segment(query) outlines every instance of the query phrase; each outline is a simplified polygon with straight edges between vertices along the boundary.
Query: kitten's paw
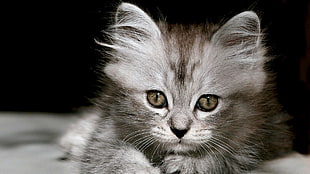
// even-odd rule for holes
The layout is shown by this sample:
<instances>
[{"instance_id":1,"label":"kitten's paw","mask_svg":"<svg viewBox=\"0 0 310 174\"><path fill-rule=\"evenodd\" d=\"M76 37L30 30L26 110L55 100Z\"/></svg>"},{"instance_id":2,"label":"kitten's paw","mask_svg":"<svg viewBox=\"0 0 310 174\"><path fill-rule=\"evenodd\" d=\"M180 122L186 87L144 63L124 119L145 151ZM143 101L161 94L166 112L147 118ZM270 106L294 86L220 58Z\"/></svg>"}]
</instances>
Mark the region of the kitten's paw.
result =
<instances>
[{"instance_id":1,"label":"kitten's paw","mask_svg":"<svg viewBox=\"0 0 310 174\"><path fill-rule=\"evenodd\" d=\"M173 173L177 173L175 172L181 171L183 166L182 165L184 161L184 157L183 156L173 155L169 155L171 156L167 156L164 160L164 162L162 166L163 167L163 171L168 174Z\"/></svg>"},{"instance_id":2,"label":"kitten's paw","mask_svg":"<svg viewBox=\"0 0 310 174\"><path fill-rule=\"evenodd\" d=\"M160 174L161 173L159 168L151 167L147 167L139 169L138 169L133 173L136 174Z\"/></svg>"},{"instance_id":3,"label":"kitten's paw","mask_svg":"<svg viewBox=\"0 0 310 174\"><path fill-rule=\"evenodd\" d=\"M201 173L208 173L203 171L207 170L206 169L206 166L203 160L194 158L192 157L176 155L170 155L165 158L162 167L163 172L169 174L177 173L182 174Z\"/></svg>"},{"instance_id":4,"label":"kitten's paw","mask_svg":"<svg viewBox=\"0 0 310 174\"><path fill-rule=\"evenodd\" d=\"M153 167L151 163L149 161L144 155L144 154L137 150L130 147L126 147L120 151L117 152L119 152L118 154L114 154L116 159L122 159L121 161L117 160L113 160L109 161L114 163L108 166L116 167L115 169L110 171L116 171L118 170L122 171L118 173L123 174L160 174L161 172L159 168Z\"/></svg>"}]
</instances>

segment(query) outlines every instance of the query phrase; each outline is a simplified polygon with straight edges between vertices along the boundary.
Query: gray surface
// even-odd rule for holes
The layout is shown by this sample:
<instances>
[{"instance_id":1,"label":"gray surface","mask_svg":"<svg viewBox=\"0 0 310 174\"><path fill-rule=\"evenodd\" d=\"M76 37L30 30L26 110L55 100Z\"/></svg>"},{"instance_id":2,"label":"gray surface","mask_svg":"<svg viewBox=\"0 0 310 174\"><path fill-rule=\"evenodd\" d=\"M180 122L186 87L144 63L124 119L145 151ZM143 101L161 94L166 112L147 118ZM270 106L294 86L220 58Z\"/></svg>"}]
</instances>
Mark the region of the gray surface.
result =
<instances>
[{"instance_id":1,"label":"gray surface","mask_svg":"<svg viewBox=\"0 0 310 174\"><path fill-rule=\"evenodd\" d=\"M73 123L79 118L77 115L69 114L29 113L0 113L0 174L71 174L71 166L69 161L59 160L65 156L57 144L58 139L69 127ZM299 154L293 154L285 158L268 162L259 170L252 174L310 174L310 156L303 156Z\"/></svg>"},{"instance_id":2,"label":"gray surface","mask_svg":"<svg viewBox=\"0 0 310 174\"><path fill-rule=\"evenodd\" d=\"M67 114L30 113L0 113L0 174L66 174L70 173L69 161L59 160L65 156L57 144L58 139L74 120L76 120L76 116Z\"/></svg>"}]
</instances>

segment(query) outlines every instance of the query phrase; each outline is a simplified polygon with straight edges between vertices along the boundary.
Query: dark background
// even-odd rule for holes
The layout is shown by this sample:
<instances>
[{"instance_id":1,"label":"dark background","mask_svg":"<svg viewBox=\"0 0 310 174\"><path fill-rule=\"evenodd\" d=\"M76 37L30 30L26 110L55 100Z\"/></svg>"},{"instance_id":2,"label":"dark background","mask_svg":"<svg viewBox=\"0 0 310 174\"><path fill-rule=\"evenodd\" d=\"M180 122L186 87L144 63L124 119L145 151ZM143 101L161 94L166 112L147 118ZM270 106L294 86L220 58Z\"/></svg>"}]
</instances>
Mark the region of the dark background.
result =
<instances>
[{"instance_id":1,"label":"dark background","mask_svg":"<svg viewBox=\"0 0 310 174\"><path fill-rule=\"evenodd\" d=\"M13 2L1 4L1 17L0 26L1 30L0 75L0 111L58 112L72 112L82 106L90 105L89 99L97 96L94 92L98 86L96 80L96 66L101 55L98 51L99 47L94 43L94 38L102 38L101 31L107 27L111 18L111 13L120 1L115 1L99 0L101 1L71 2L46 1L42 2ZM310 73L309 69L310 61L309 45L310 41L309 0L230 0L202 1L192 0L188 1L164 0L137 0L132 2L138 5L150 13L154 18L165 17L168 22L177 23L199 23L207 21L217 23L229 18L245 10L251 9L259 13L262 20L262 25L266 33L266 45L271 48L270 54L274 55L277 59L270 64L274 71L278 73L278 85L279 99L287 111L295 117L291 123L296 135L295 144L297 150L306 154L309 150L310 104Z\"/></svg>"}]
</instances>

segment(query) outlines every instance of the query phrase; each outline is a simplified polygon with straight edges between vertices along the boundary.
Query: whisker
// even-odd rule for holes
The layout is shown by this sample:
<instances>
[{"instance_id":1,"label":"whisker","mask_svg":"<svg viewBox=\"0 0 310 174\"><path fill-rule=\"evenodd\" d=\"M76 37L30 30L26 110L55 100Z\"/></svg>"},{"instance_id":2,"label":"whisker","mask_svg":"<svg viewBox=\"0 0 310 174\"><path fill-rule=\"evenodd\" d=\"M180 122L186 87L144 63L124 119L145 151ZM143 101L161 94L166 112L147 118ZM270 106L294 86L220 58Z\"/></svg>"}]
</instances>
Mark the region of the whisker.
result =
<instances>
[{"instance_id":1,"label":"whisker","mask_svg":"<svg viewBox=\"0 0 310 174\"><path fill-rule=\"evenodd\" d=\"M148 131L148 129L143 129L141 130L135 131L125 136L127 137L123 138L124 143L125 142L129 142L130 140L142 135L150 133Z\"/></svg>"},{"instance_id":2,"label":"whisker","mask_svg":"<svg viewBox=\"0 0 310 174\"><path fill-rule=\"evenodd\" d=\"M146 135L148 136L143 136L139 138L132 142L133 146L134 145L139 149L137 146L138 145L145 141L147 137L148 138L152 137L150 136L152 135Z\"/></svg>"},{"instance_id":3,"label":"whisker","mask_svg":"<svg viewBox=\"0 0 310 174\"><path fill-rule=\"evenodd\" d=\"M227 140L231 143L236 147L238 147L242 146L244 148L240 149L242 150L242 152L243 153L238 156L242 157L242 154L247 154L245 155L251 157L252 157L256 159L257 160L262 161L261 157L256 153L251 149L254 149L258 149L260 145L261 147L263 143L259 144L256 144L251 141L247 139L242 139L243 142L238 144L234 141L222 135L216 134L218 135L214 135L220 137ZM250 149L252 150L248 150L246 149ZM238 153L242 153L240 152L238 152Z\"/></svg>"},{"instance_id":4,"label":"whisker","mask_svg":"<svg viewBox=\"0 0 310 174\"><path fill-rule=\"evenodd\" d=\"M207 153L207 154L210 159L210 160L207 161L211 164L209 165L215 166L217 165L213 163L217 162L222 160L218 157L217 153L215 153L212 149L213 146L208 143L209 142L205 142L201 144L201 147L208 152L209 152L211 153ZM220 172L218 173L223 173L221 168L220 167ZM215 160L212 159L215 158ZM214 168L213 166L212 168Z\"/></svg>"},{"instance_id":5,"label":"whisker","mask_svg":"<svg viewBox=\"0 0 310 174\"><path fill-rule=\"evenodd\" d=\"M160 146L162 146L162 143L158 143L154 150L153 151L151 157L151 161L155 160L154 159L154 157L157 151L158 151ZM158 142L157 139L156 141Z\"/></svg>"},{"instance_id":6,"label":"whisker","mask_svg":"<svg viewBox=\"0 0 310 174\"><path fill-rule=\"evenodd\" d=\"M132 135L140 132L144 132L145 130L145 132L149 129L140 129L135 131L134 131L126 135L124 139L126 139L128 137L132 136Z\"/></svg>"},{"instance_id":7,"label":"whisker","mask_svg":"<svg viewBox=\"0 0 310 174\"><path fill-rule=\"evenodd\" d=\"M144 142L143 140L138 147L139 148L141 152L143 152L152 145L155 141L153 137L149 137L145 139L144 138Z\"/></svg>"},{"instance_id":8,"label":"whisker","mask_svg":"<svg viewBox=\"0 0 310 174\"><path fill-rule=\"evenodd\" d=\"M221 140L214 137L212 137L209 141L214 145L218 147L224 151L228 153L232 156L234 156L235 152L234 149L233 149L226 143ZM224 156L223 152L219 151L217 152L219 152Z\"/></svg>"}]
</instances>

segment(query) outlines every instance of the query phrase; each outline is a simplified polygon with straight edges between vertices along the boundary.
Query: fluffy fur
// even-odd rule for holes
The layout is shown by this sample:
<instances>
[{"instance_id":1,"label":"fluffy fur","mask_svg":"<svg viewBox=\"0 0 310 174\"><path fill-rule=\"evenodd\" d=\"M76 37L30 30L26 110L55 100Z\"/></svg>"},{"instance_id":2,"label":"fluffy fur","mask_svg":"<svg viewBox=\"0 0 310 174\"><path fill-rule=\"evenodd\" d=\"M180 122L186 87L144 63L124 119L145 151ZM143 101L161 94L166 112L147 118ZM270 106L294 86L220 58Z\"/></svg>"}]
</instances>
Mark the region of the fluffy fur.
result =
<instances>
[{"instance_id":1,"label":"fluffy fur","mask_svg":"<svg viewBox=\"0 0 310 174\"><path fill-rule=\"evenodd\" d=\"M107 173L130 173L157 174L161 173L200 174L220 174L231 173L235 174L248 173L264 161L278 157L290 151L291 143L288 128L285 124L288 118L277 101L273 88L273 76L266 70L265 65L269 58L265 56L265 49L262 43L262 35L258 16L253 12L249 11L238 14L221 26L209 25L188 25L168 24L163 21L156 23L141 9L131 4L121 3L115 15L115 22L107 32L110 43L99 43L109 50L109 60L103 68L103 79L102 94L96 101L98 115L91 125L95 128L87 131L87 136L83 135L84 139L79 151L73 155L78 164L79 172L84 174ZM195 108L197 101L202 94L211 94L219 96L219 103L215 110L208 112L203 112ZM146 90L159 90L165 94L168 102L168 107L159 109L151 106L147 101ZM171 124L178 128L189 127L187 132L180 140L170 129Z\"/></svg>"}]
</instances>

